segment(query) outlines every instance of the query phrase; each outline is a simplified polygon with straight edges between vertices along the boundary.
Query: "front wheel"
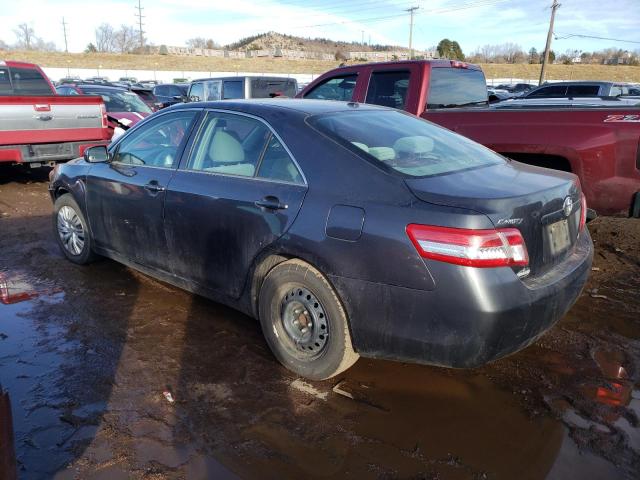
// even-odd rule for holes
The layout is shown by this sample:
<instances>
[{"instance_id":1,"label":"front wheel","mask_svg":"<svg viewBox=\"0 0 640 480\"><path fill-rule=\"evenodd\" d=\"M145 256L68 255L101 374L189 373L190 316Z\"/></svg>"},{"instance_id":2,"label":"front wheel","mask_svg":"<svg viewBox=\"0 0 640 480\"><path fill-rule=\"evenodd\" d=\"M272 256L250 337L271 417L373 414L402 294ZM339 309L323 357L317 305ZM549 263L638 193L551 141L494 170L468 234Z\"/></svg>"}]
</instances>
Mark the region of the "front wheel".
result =
<instances>
[{"instance_id":1,"label":"front wheel","mask_svg":"<svg viewBox=\"0 0 640 480\"><path fill-rule=\"evenodd\" d=\"M353 349L345 311L337 295L325 277L317 270L305 262L296 259L284 262L273 268L267 275L260 290L259 299L259 315L263 333L272 351L278 360L291 371L313 380L323 380L334 376L350 367L358 360L359 356Z\"/></svg>"},{"instance_id":2,"label":"front wheel","mask_svg":"<svg viewBox=\"0 0 640 480\"><path fill-rule=\"evenodd\" d=\"M92 251L92 240L87 223L78 205L70 194L64 194L57 198L54 204L54 212L53 221L56 240L64 256L75 264L85 264L89 263L95 259L95 255Z\"/></svg>"}]
</instances>

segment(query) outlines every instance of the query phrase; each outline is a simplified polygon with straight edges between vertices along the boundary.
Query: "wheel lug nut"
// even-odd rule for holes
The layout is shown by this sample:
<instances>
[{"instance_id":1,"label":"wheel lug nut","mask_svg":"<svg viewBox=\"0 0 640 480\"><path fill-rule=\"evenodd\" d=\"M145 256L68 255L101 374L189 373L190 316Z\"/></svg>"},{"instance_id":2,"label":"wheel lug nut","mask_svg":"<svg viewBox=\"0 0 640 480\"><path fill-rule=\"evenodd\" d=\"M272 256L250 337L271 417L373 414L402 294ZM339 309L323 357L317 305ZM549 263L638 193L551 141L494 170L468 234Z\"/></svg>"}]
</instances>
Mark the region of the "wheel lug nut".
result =
<instances>
[{"instance_id":1,"label":"wheel lug nut","mask_svg":"<svg viewBox=\"0 0 640 480\"><path fill-rule=\"evenodd\" d=\"M293 323L295 326L299 326L300 323L297 319L293 321Z\"/></svg>"},{"instance_id":2,"label":"wheel lug nut","mask_svg":"<svg viewBox=\"0 0 640 480\"><path fill-rule=\"evenodd\" d=\"M308 332L309 330L308 328L304 327L303 329L302 327L301 333L303 333L303 334Z\"/></svg>"}]
</instances>

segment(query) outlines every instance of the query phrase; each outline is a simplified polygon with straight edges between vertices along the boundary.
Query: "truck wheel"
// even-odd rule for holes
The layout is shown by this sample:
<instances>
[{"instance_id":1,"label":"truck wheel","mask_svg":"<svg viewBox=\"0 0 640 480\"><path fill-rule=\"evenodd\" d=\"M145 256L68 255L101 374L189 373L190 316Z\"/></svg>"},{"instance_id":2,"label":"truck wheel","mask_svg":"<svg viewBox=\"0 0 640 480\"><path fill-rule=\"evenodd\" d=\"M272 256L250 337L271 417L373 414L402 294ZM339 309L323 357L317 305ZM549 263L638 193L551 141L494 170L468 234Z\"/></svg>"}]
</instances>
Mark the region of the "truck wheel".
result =
<instances>
[{"instance_id":1,"label":"truck wheel","mask_svg":"<svg viewBox=\"0 0 640 480\"><path fill-rule=\"evenodd\" d=\"M71 194L64 194L57 198L54 204L54 209L53 222L55 235L57 242L66 258L72 262L78 264L87 264L95 260L96 255L92 252L92 241L87 222L84 217L81 210L73 198Z\"/></svg>"},{"instance_id":2,"label":"truck wheel","mask_svg":"<svg viewBox=\"0 0 640 480\"><path fill-rule=\"evenodd\" d=\"M276 265L267 275L259 292L259 316L263 333L275 357L288 369L311 380L323 380L334 376L350 367L358 360L359 356L353 349L346 315L339 298L325 277L317 270L303 261L295 259Z\"/></svg>"}]
</instances>

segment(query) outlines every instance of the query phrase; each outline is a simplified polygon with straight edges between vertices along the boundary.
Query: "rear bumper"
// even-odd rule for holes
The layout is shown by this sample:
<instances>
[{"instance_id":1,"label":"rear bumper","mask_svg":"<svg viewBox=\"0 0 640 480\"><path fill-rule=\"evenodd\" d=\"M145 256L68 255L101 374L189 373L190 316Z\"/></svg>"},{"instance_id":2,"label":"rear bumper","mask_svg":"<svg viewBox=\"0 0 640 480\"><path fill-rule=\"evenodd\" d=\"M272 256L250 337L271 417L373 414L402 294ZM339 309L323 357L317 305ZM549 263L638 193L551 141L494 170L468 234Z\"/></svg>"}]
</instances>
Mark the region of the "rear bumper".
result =
<instances>
[{"instance_id":1,"label":"rear bumper","mask_svg":"<svg viewBox=\"0 0 640 480\"><path fill-rule=\"evenodd\" d=\"M46 144L20 145L0 146L0 163L43 163L67 161L82 156L85 150L90 147L98 145L108 145L108 141L81 141L77 142L70 142Z\"/></svg>"},{"instance_id":2,"label":"rear bumper","mask_svg":"<svg viewBox=\"0 0 640 480\"><path fill-rule=\"evenodd\" d=\"M590 272L593 255L593 244L586 228L575 246L572 254L563 262L539 278L521 281L510 268L478 269L433 262L428 265L436 281L435 291L424 291L333 276L329 277L343 300L349 316L354 348L363 356L463 368L476 367L524 348L555 324L569 309L580 294Z\"/></svg>"}]
</instances>

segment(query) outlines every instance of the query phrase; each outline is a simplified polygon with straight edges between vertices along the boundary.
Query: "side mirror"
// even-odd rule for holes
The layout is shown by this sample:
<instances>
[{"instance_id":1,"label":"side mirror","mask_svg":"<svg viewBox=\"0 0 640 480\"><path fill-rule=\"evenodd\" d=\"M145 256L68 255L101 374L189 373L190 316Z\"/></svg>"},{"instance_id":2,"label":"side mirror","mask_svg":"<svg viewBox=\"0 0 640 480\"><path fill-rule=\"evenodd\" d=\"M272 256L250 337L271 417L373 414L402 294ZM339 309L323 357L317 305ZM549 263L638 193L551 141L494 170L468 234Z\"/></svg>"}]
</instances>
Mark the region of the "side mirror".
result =
<instances>
[{"instance_id":1,"label":"side mirror","mask_svg":"<svg viewBox=\"0 0 640 480\"><path fill-rule=\"evenodd\" d=\"M181 95L176 95L178 96L173 96L173 99L179 102L186 102L187 100L187 98L185 96Z\"/></svg>"},{"instance_id":2,"label":"side mirror","mask_svg":"<svg viewBox=\"0 0 640 480\"><path fill-rule=\"evenodd\" d=\"M89 163L103 163L109 161L109 154L106 146L95 146L89 148L85 150L83 156L85 161Z\"/></svg>"}]
</instances>

